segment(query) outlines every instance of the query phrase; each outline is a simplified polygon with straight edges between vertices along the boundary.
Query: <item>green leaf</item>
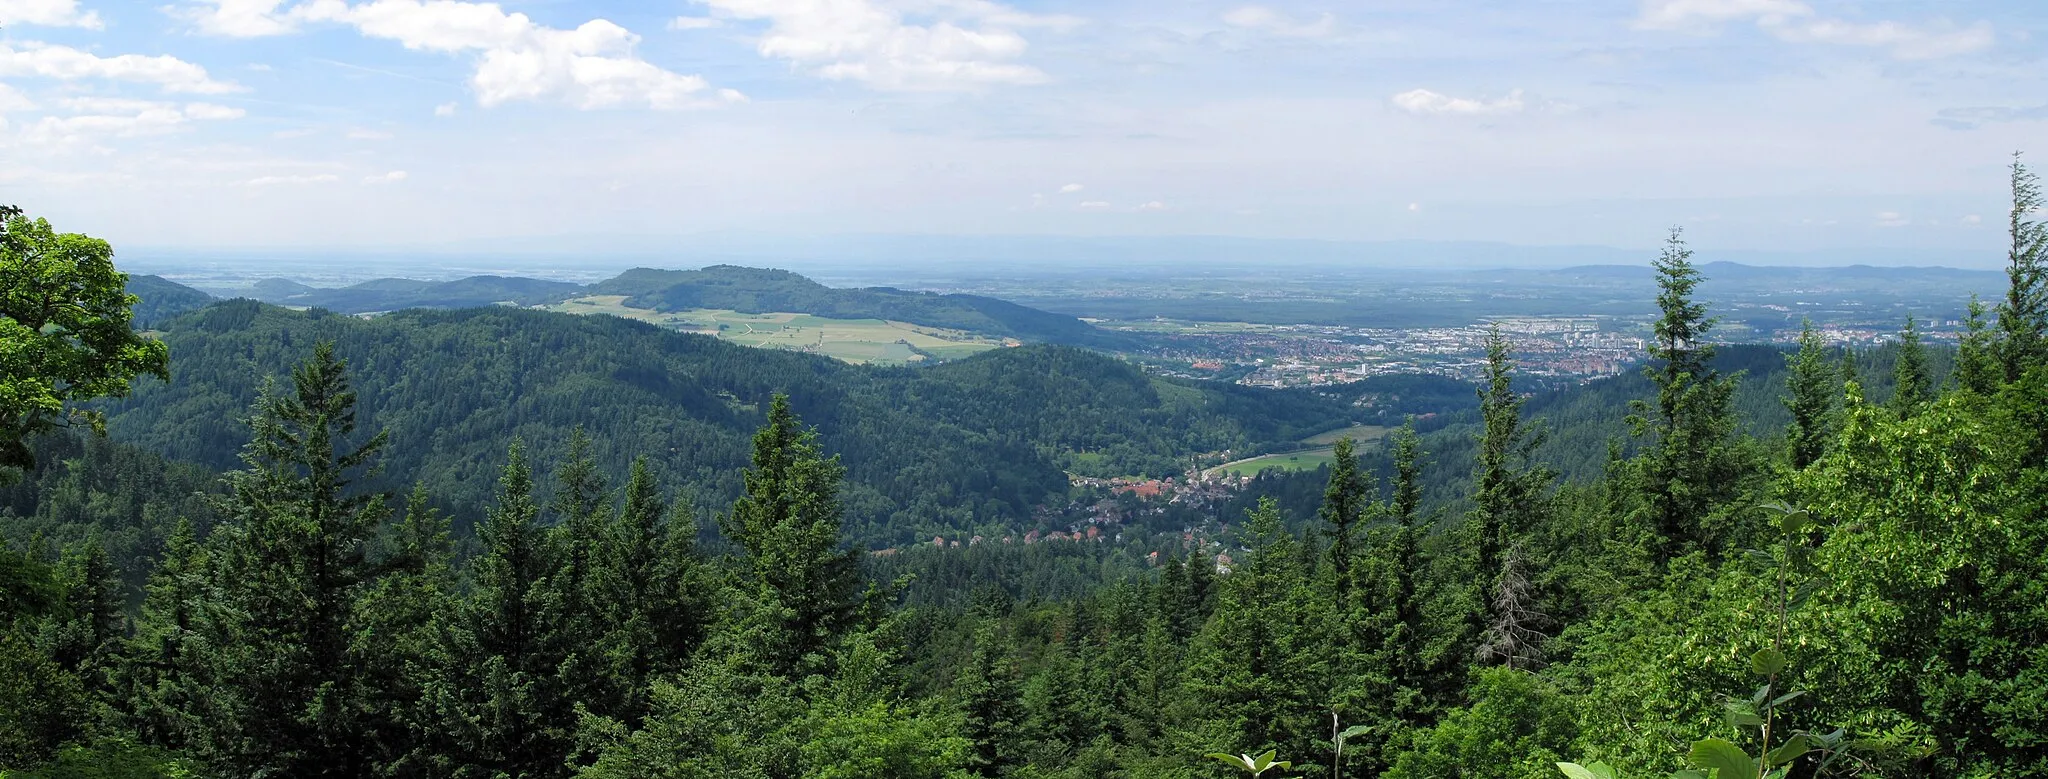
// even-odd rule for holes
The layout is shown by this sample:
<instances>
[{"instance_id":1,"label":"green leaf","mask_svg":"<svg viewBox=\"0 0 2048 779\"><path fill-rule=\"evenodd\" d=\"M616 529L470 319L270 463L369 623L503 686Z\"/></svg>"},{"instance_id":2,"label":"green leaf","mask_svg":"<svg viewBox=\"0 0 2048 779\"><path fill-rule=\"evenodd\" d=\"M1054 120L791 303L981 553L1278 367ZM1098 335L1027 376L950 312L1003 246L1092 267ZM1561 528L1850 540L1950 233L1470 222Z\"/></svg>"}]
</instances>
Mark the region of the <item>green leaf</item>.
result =
<instances>
[{"instance_id":1,"label":"green leaf","mask_svg":"<svg viewBox=\"0 0 2048 779\"><path fill-rule=\"evenodd\" d=\"M1690 761L1698 767L1715 771L1717 779L1756 779L1760 774L1754 761L1739 747L1723 739L1710 738L1695 742L1690 753Z\"/></svg>"},{"instance_id":2,"label":"green leaf","mask_svg":"<svg viewBox=\"0 0 2048 779\"><path fill-rule=\"evenodd\" d=\"M1811 751L1813 747L1806 736L1800 734L1796 734L1783 744L1766 754L1766 763L1771 766L1783 766L1788 764Z\"/></svg>"},{"instance_id":3,"label":"green leaf","mask_svg":"<svg viewBox=\"0 0 2048 779\"><path fill-rule=\"evenodd\" d=\"M1728 724L1734 727L1751 727L1760 728L1764 726L1765 722L1755 711L1751 706L1740 702L1731 701L1725 706L1724 717Z\"/></svg>"},{"instance_id":4,"label":"green leaf","mask_svg":"<svg viewBox=\"0 0 2048 779\"><path fill-rule=\"evenodd\" d=\"M1805 691L1801 690L1798 690L1782 695L1772 700L1767 704L1767 708L1773 709L1785 703L1804 695Z\"/></svg>"},{"instance_id":5,"label":"green leaf","mask_svg":"<svg viewBox=\"0 0 2048 779\"><path fill-rule=\"evenodd\" d=\"M1812 524L1810 515L1806 510L1800 509L1779 514L1778 522L1781 533L1788 536L1804 533Z\"/></svg>"},{"instance_id":6,"label":"green leaf","mask_svg":"<svg viewBox=\"0 0 2048 779\"><path fill-rule=\"evenodd\" d=\"M1618 779L1618 773L1616 769L1610 765L1602 761L1596 761L1585 767L1601 779Z\"/></svg>"},{"instance_id":7,"label":"green leaf","mask_svg":"<svg viewBox=\"0 0 2048 779\"><path fill-rule=\"evenodd\" d=\"M1786 665L1787 659L1784 653L1774 649L1763 649L1752 655L1749 660L1749 667L1751 672L1759 676L1773 676L1782 671Z\"/></svg>"},{"instance_id":8,"label":"green leaf","mask_svg":"<svg viewBox=\"0 0 2048 779\"><path fill-rule=\"evenodd\" d=\"M1671 779L1712 779L1707 773L1692 769L1684 769L1673 773Z\"/></svg>"},{"instance_id":9,"label":"green leaf","mask_svg":"<svg viewBox=\"0 0 2048 779\"><path fill-rule=\"evenodd\" d=\"M1565 762L1559 762L1555 764L1561 772L1570 779L1604 779L1588 768L1577 763Z\"/></svg>"},{"instance_id":10,"label":"green leaf","mask_svg":"<svg viewBox=\"0 0 2048 779\"><path fill-rule=\"evenodd\" d=\"M1372 727L1368 725L1354 725L1340 732L1337 737L1337 741L1340 743L1344 742L1351 738L1367 733Z\"/></svg>"}]
</instances>

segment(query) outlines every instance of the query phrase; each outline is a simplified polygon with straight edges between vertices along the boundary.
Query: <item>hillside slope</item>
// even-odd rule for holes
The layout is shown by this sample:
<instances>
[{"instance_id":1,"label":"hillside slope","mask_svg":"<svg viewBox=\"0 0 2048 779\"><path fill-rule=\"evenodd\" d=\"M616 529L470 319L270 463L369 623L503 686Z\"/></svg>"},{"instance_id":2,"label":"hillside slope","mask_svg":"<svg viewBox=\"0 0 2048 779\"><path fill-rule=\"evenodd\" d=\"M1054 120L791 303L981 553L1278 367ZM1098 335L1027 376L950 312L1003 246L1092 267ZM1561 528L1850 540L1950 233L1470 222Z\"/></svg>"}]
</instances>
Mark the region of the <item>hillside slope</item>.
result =
<instances>
[{"instance_id":1,"label":"hillside slope","mask_svg":"<svg viewBox=\"0 0 2048 779\"><path fill-rule=\"evenodd\" d=\"M1098 346L1119 342L1119 335L1102 331L1071 316L1060 315L993 298L972 295L917 292L888 288L833 288L788 271L721 265L686 271L635 269L587 288L590 295L627 295L627 305L667 312L695 309L729 309L748 313L795 312L840 319L873 318L1011 337L1029 341Z\"/></svg>"},{"instance_id":2,"label":"hillside slope","mask_svg":"<svg viewBox=\"0 0 2048 779\"><path fill-rule=\"evenodd\" d=\"M580 284L519 277L489 276L485 275L444 282L432 282L407 279L377 279L342 288L316 288L280 279L265 280L252 287L250 297L272 304L297 307L315 307L351 314L390 311L413 308L462 308L508 303L526 305L559 300L582 289Z\"/></svg>"},{"instance_id":3,"label":"hillside slope","mask_svg":"<svg viewBox=\"0 0 2048 779\"><path fill-rule=\"evenodd\" d=\"M132 397L107 405L113 436L177 459L230 468L247 433L239 423L265 377L282 376L320 340L335 341L361 395L364 427L392 433L387 472L421 480L468 516L487 498L509 441L522 438L542 463L551 462L574 426L590 430L605 468L620 474L631 459L645 454L672 482L693 484L705 505L719 505L736 495L752 432L771 393L784 392L850 468L847 501L851 534L864 542L898 542L930 531L1023 521L1046 497L1066 491L1065 469L1080 451L1101 467L1160 475L1178 472L1191 454L1275 444L1350 422L1359 411L1335 397L1157 380L1116 359L1068 347L1027 345L924 370L865 368L814 356L748 348L613 317L582 317L500 307L446 311L415 310L369 319L281 309L247 300L223 302L166 325L173 381L142 383Z\"/></svg>"}]
</instances>

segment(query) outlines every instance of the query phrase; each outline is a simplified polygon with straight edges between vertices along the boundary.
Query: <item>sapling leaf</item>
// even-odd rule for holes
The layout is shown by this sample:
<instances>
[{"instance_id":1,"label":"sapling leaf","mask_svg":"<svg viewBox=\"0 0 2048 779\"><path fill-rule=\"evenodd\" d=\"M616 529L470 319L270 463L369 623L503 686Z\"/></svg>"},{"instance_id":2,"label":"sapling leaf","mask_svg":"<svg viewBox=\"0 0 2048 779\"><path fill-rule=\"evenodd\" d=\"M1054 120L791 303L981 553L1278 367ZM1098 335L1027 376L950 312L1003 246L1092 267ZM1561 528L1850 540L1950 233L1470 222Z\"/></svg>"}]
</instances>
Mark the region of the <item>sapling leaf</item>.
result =
<instances>
[{"instance_id":1,"label":"sapling leaf","mask_svg":"<svg viewBox=\"0 0 2048 779\"><path fill-rule=\"evenodd\" d=\"M1576 763L1566 762L1559 762L1555 764L1563 774L1570 779L1603 779L1593 772L1587 767Z\"/></svg>"},{"instance_id":2,"label":"sapling leaf","mask_svg":"<svg viewBox=\"0 0 2048 779\"><path fill-rule=\"evenodd\" d=\"M1690 755L1690 761L1697 766L1715 771L1717 779L1754 779L1760 775L1756 764L1740 747L1723 739L1709 738L1694 743Z\"/></svg>"},{"instance_id":3,"label":"sapling leaf","mask_svg":"<svg viewBox=\"0 0 2048 779\"><path fill-rule=\"evenodd\" d=\"M1767 708L1773 709L1785 703L1795 699L1805 694L1804 690L1798 690L1780 696L1772 700L1767 704Z\"/></svg>"},{"instance_id":4,"label":"sapling leaf","mask_svg":"<svg viewBox=\"0 0 2048 779\"><path fill-rule=\"evenodd\" d=\"M1749 668L1755 675L1768 677L1775 675L1782 671L1788 662L1785 654L1779 650L1766 648L1755 653L1749 658Z\"/></svg>"},{"instance_id":5,"label":"sapling leaf","mask_svg":"<svg viewBox=\"0 0 2048 779\"><path fill-rule=\"evenodd\" d=\"M1783 744L1767 753L1766 758L1767 764L1773 766L1785 766L1800 757L1810 752L1813 748L1807 737L1802 734L1795 734Z\"/></svg>"}]
</instances>

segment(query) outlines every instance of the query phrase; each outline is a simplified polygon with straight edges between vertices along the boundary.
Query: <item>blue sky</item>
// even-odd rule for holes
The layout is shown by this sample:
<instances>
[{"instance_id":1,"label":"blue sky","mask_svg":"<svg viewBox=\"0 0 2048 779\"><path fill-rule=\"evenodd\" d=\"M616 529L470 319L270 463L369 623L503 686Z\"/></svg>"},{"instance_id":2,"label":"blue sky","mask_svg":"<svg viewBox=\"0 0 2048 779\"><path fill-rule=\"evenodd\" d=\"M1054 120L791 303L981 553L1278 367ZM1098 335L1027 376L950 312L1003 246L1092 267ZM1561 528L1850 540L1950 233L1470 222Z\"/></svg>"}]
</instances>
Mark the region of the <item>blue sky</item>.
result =
<instances>
[{"instance_id":1,"label":"blue sky","mask_svg":"<svg viewBox=\"0 0 2048 779\"><path fill-rule=\"evenodd\" d=\"M586 236L595 254L610 236L685 236L699 232L1182 235L1654 246L1667 226L1685 224L1698 246L1794 251L1875 246L1927 250L1998 262L2007 155L2029 147L2048 160L2048 68L2042 67L2048 4L2022 0L1430 0L1215 2L920 0L696 0L455 2L451 0L0 0L0 199L120 244L163 247L452 247L529 236Z\"/></svg>"}]
</instances>

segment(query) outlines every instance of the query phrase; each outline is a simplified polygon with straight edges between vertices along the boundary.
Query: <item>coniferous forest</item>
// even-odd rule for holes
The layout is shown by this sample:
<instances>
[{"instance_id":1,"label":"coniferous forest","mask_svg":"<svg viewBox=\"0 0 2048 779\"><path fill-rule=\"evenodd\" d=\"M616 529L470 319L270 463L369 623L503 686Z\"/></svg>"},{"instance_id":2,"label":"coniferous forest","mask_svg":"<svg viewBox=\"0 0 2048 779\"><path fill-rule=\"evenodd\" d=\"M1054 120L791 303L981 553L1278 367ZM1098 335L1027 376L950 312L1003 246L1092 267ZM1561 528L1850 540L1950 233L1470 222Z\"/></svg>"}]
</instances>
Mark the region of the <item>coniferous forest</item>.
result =
<instances>
[{"instance_id":1,"label":"coniferous forest","mask_svg":"<svg viewBox=\"0 0 2048 779\"><path fill-rule=\"evenodd\" d=\"M1977 306L1957 348L1923 346L1910 320L1874 376L1868 354L1846 360L1812 332L1765 371L1729 370L1690 250L1676 230L1656 260L1660 309L1640 379L1555 395L1539 420L1515 385L1514 345L1495 331L1475 411L1456 425L1404 429L1370 453L1345 443L1315 481L1265 480L1229 511L1221 544L975 546L868 555L914 515L946 515L957 529L1016 521L1063 484L1061 451L1102 451L1126 471L1171 467L1184 452L1288 440L1350 406L1324 397L1157 382L1072 347L1032 347L927 370L863 372L795 356L723 351L683 336L664 336L701 353L568 354L630 324L501 311L405 312L367 322L230 300L140 332L109 245L9 210L0 239L0 518L11 525L0 558L0 777L46 777L1294 777L1497 778L2048 777L2048 237L2035 178L2015 163L2008 289ZM551 426L553 409L588 400L591 370L638 389L611 415ZM987 388L1088 371L1120 377L1084 397L1049 379L1009 396ZM732 423L665 422L653 398L684 396ZM753 388L759 396L718 395L711 373ZM456 417L424 399L454 395L467 407ZM494 349L524 350L524 364L491 360ZM288 351L288 373L261 369Z\"/></svg>"}]
</instances>

